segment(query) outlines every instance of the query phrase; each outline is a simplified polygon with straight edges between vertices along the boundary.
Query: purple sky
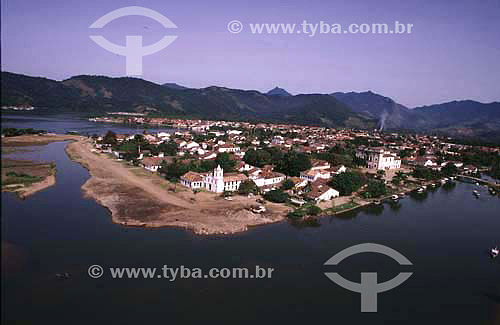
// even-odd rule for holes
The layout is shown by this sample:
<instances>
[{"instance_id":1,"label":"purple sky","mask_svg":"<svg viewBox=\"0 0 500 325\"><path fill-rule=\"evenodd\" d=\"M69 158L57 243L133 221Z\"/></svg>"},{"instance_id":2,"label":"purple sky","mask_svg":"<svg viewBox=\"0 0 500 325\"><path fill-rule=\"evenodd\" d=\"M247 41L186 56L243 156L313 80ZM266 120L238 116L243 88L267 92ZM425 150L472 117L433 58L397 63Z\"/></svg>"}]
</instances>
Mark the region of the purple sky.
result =
<instances>
[{"instance_id":1,"label":"purple sky","mask_svg":"<svg viewBox=\"0 0 500 325\"><path fill-rule=\"evenodd\" d=\"M192 1L144 0L140 1L96 0L85 1L77 0L2 0L2 70L61 80L79 74L95 74L122 77L125 73L125 57L110 53L93 42L88 35L102 35L112 42L125 45L125 35L142 35L145 46L154 43L167 34L179 36L167 49L143 58L143 78L159 83L173 82L192 87L205 87L211 85L266 91L277 85L293 93L328 93L338 91L372 91L388 96L409 107L462 99L471 99L487 102L500 100L500 0L417 0L377 1L369 0L277 1L273 0L243 1L228 0ZM302 34L285 35L281 34L250 34L248 23L300 23L304 20L313 23L324 21L330 24L339 23L345 26L352 23L392 23L396 20L414 25L412 34L390 35L358 34L323 34L312 37ZM120 18L110 23L101 30L93 31L88 29L89 25L109 11L132 5L146 7L160 12L177 25L177 29L165 29L158 23L146 17L133 16ZM244 24L244 29L239 35L227 32L227 23L235 18Z\"/></svg>"}]
</instances>

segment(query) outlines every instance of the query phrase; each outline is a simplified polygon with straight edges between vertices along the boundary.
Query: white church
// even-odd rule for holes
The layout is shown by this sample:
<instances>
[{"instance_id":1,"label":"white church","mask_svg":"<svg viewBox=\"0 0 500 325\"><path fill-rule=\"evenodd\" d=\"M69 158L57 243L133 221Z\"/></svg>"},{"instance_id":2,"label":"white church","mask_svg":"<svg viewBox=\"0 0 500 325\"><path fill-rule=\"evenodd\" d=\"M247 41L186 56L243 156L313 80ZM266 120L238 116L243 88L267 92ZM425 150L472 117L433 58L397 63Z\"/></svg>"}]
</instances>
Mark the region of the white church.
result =
<instances>
[{"instance_id":1,"label":"white church","mask_svg":"<svg viewBox=\"0 0 500 325\"><path fill-rule=\"evenodd\" d=\"M224 174L224 170L219 165L210 173L205 175L193 172L189 172L185 174L180 178L181 184L192 189L203 188L211 192L220 193L227 191L237 191L241 183L248 178L244 174L234 173L228 173Z\"/></svg>"}]
</instances>

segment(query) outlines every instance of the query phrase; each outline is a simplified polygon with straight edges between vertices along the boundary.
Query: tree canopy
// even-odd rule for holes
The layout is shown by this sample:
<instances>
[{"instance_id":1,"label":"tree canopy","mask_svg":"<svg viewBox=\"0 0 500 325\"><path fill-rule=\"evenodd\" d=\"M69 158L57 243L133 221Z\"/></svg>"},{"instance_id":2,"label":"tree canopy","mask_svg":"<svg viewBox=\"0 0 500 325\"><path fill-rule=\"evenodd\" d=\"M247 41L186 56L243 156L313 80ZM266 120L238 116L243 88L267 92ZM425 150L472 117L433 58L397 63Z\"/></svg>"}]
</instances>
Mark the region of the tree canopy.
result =
<instances>
[{"instance_id":1,"label":"tree canopy","mask_svg":"<svg viewBox=\"0 0 500 325\"><path fill-rule=\"evenodd\" d=\"M366 181L364 176L359 173L355 172L345 172L334 176L329 183L330 186L338 191L339 191L340 195L350 195L354 192L358 190L361 186L365 184Z\"/></svg>"},{"instance_id":2,"label":"tree canopy","mask_svg":"<svg viewBox=\"0 0 500 325\"><path fill-rule=\"evenodd\" d=\"M301 171L304 171L311 168L311 163L310 158L305 154L294 151L290 151L285 153L282 159L277 162L277 171L278 171L290 176L299 176Z\"/></svg>"}]
</instances>

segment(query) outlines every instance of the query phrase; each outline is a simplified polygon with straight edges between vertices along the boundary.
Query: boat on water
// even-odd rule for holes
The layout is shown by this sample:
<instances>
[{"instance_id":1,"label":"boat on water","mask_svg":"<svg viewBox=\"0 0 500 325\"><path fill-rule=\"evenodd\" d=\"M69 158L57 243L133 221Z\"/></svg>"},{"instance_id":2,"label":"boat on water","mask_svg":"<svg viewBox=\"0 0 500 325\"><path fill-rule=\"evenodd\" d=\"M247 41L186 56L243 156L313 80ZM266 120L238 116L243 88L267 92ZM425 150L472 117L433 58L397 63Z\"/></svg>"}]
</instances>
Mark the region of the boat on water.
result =
<instances>
[{"instance_id":1,"label":"boat on water","mask_svg":"<svg viewBox=\"0 0 500 325\"><path fill-rule=\"evenodd\" d=\"M431 187L436 187L436 185L437 184L433 183L432 182Z\"/></svg>"},{"instance_id":2,"label":"boat on water","mask_svg":"<svg viewBox=\"0 0 500 325\"><path fill-rule=\"evenodd\" d=\"M422 189L426 190L424 189L427 189L427 187L428 186L424 185L423 184Z\"/></svg>"},{"instance_id":3,"label":"boat on water","mask_svg":"<svg viewBox=\"0 0 500 325\"><path fill-rule=\"evenodd\" d=\"M498 256L500 252L499 247L498 249L498 245L497 247L491 249L490 252L491 256L494 258Z\"/></svg>"},{"instance_id":4,"label":"boat on water","mask_svg":"<svg viewBox=\"0 0 500 325\"><path fill-rule=\"evenodd\" d=\"M478 191L477 190L473 190L473 194L477 197L481 196L480 195Z\"/></svg>"},{"instance_id":5,"label":"boat on water","mask_svg":"<svg viewBox=\"0 0 500 325\"><path fill-rule=\"evenodd\" d=\"M62 280L69 279L71 278L71 274L67 272L63 273L58 273L54 276L56 276L56 279Z\"/></svg>"},{"instance_id":6,"label":"boat on water","mask_svg":"<svg viewBox=\"0 0 500 325\"><path fill-rule=\"evenodd\" d=\"M372 202L376 205L381 205L382 203L382 201L378 200L376 200Z\"/></svg>"},{"instance_id":7,"label":"boat on water","mask_svg":"<svg viewBox=\"0 0 500 325\"><path fill-rule=\"evenodd\" d=\"M480 186L480 185L477 181L475 184L476 186Z\"/></svg>"},{"instance_id":8,"label":"boat on water","mask_svg":"<svg viewBox=\"0 0 500 325\"><path fill-rule=\"evenodd\" d=\"M397 195L393 195L392 194L391 199L395 201L399 199L399 196Z\"/></svg>"},{"instance_id":9,"label":"boat on water","mask_svg":"<svg viewBox=\"0 0 500 325\"><path fill-rule=\"evenodd\" d=\"M419 193L423 193L424 192L424 188L420 187L422 188L418 188L417 192Z\"/></svg>"},{"instance_id":10,"label":"boat on water","mask_svg":"<svg viewBox=\"0 0 500 325\"><path fill-rule=\"evenodd\" d=\"M493 188L489 187L488 189L490 194L495 195L496 193L496 192Z\"/></svg>"}]
</instances>

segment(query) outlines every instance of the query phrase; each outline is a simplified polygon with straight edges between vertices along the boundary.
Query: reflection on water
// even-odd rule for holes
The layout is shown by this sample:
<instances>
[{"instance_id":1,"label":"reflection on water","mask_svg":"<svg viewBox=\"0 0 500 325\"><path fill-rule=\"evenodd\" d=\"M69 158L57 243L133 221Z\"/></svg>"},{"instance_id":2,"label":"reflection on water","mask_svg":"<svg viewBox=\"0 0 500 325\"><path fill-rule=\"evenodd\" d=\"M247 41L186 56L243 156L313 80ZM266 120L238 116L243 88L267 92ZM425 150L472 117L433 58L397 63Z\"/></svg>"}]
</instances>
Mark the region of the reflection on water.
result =
<instances>
[{"instance_id":1,"label":"reflection on water","mask_svg":"<svg viewBox=\"0 0 500 325\"><path fill-rule=\"evenodd\" d=\"M491 298L500 296L500 260L492 260L484 252L499 242L500 219L498 215L500 200L486 194L486 188L464 183L441 187L432 193L412 194L403 198L396 204L374 205L337 215L318 219L321 227L298 227L286 222L252 228L247 232L229 236L197 236L188 231L169 228L154 229L128 228L113 224L108 211L94 201L83 197L80 186L90 177L85 169L68 159L64 152L64 143L53 143L38 152L39 157L57 163L57 184L21 202L12 193L2 193L1 238L23 252L25 263L7 280L2 281L2 305L2 322L7 323L44 324L121 324L162 322L181 323L280 323L293 324L318 323L326 319L348 324L487 324L493 321L497 302ZM379 294L378 314L360 314L360 295L336 286L323 274L333 267L323 265L330 257L349 246L368 242L379 243L396 249L411 261L413 276L398 288ZM91 279L86 272L93 263L108 267L161 267L165 264L171 267L197 267L207 270L213 267L271 267L275 269L272 279L178 279L174 281L163 279L113 279L107 274L99 279ZM378 272L379 281L389 280L403 270L397 263L377 254L360 254L347 259L334 270L353 281L359 281L361 272ZM71 272L71 280L56 280L55 273ZM478 200L471 195L475 188L482 193Z\"/></svg>"},{"instance_id":2,"label":"reflection on water","mask_svg":"<svg viewBox=\"0 0 500 325\"><path fill-rule=\"evenodd\" d=\"M173 132L171 128L150 127L141 125L129 125L109 123L98 123L88 121L88 116L74 114L48 115L34 115L31 113L22 113L14 114L10 113L8 114L2 114L1 121L1 128L31 128L60 134L64 134L71 131L75 131L82 135L104 134L108 131L112 131L119 134L138 134L146 131L150 133L159 132Z\"/></svg>"}]
</instances>

